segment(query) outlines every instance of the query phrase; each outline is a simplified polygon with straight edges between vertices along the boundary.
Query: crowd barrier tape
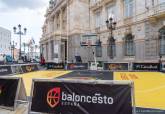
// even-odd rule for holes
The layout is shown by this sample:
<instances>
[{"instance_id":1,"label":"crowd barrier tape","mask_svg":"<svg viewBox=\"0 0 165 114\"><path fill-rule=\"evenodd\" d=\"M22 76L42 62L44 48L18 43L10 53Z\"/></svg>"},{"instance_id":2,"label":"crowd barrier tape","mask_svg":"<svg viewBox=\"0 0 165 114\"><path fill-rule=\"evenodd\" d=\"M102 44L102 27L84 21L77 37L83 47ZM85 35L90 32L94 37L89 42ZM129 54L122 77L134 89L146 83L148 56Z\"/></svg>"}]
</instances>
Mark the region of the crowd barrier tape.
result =
<instances>
[{"instance_id":1,"label":"crowd barrier tape","mask_svg":"<svg viewBox=\"0 0 165 114\"><path fill-rule=\"evenodd\" d=\"M70 70L88 70L88 63L68 63L67 65L67 69Z\"/></svg>"},{"instance_id":2,"label":"crowd barrier tape","mask_svg":"<svg viewBox=\"0 0 165 114\"><path fill-rule=\"evenodd\" d=\"M108 113L115 114L120 114L118 113L127 114L135 114L134 91L133 82L131 81L115 81L91 80L87 80L65 79L56 79L52 80L40 79L34 79L32 85L31 94L32 98L29 104L29 113L35 113L54 114L52 113L61 114L110 114Z\"/></svg>"},{"instance_id":3,"label":"crowd barrier tape","mask_svg":"<svg viewBox=\"0 0 165 114\"><path fill-rule=\"evenodd\" d=\"M0 108L2 108L8 110L14 111L17 108L19 100L20 101L27 101L26 92L25 93L25 88L22 78L14 77L0 77Z\"/></svg>"}]
</instances>

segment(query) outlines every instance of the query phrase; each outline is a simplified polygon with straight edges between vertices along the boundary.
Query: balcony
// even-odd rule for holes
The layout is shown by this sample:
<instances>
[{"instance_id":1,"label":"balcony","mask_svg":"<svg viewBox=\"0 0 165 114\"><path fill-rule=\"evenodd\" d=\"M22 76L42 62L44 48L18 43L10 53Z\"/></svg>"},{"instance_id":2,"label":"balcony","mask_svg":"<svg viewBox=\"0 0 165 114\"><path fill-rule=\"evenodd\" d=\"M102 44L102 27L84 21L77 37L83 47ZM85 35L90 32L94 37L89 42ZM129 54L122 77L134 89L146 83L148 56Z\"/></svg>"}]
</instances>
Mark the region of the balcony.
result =
<instances>
[{"instance_id":1,"label":"balcony","mask_svg":"<svg viewBox=\"0 0 165 114\"><path fill-rule=\"evenodd\" d=\"M109 4L109 3L115 1L113 0L102 0L102 2L104 5Z\"/></svg>"},{"instance_id":2,"label":"balcony","mask_svg":"<svg viewBox=\"0 0 165 114\"><path fill-rule=\"evenodd\" d=\"M96 10L103 7L105 5L110 4L108 3L115 1L113 0L93 0L92 2L91 0L90 6L91 10L95 11Z\"/></svg>"},{"instance_id":3,"label":"balcony","mask_svg":"<svg viewBox=\"0 0 165 114\"><path fill-rule=\"evenodd\" d=\"M100 8L101 6L102 8L101 1L103 0L95 0L94 2L93 0L90 4L91 11L92 9L93 11Z\"/></svg>"},{"instance_id":4,"label":"balcony","mask_svg":"<svg viewBox=\"0 0 165 114\"><path fill-rule=\"evenodd\" d=\"M152 20L159 18L165 17L165 2L162 3L155 6L150 9L149 9L148 13L148 17Z\"/></svg>"}]
</instances>

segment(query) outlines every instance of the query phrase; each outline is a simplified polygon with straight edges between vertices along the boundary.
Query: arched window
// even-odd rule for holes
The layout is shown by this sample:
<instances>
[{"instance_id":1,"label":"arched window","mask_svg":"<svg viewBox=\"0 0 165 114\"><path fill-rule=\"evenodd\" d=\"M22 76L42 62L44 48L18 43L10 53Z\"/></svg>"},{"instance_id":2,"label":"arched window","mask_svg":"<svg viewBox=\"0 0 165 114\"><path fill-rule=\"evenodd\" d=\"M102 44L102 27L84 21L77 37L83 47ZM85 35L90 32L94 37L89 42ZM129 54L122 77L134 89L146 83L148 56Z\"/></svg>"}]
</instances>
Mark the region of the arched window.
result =
<instances>
[{"instance_id":1,"label":"arched window","mask_svg":"<svg viewBox=\"0 0 165 114\"><path fill-rule=\"evenodd\" d=\"M113 59L116 55L116 47L115 40L112 36L112 38L110 38L108 42L109 42L108 49L108 54L111 59Z\"/></svg>"},{"instance_id":2,"label":"arched window","mask_svg":"<svg viewBox=\"0 0 165 114\"><path fill-rule=\"evenodd\" d=\"M165 26L163 27L159 30L160 36L159 35L160 41L160 55L165 55Z\"/></svg>"},{"instance_id":3,"label":"arched window","mask_svg":"<svg viewBox=\"0 0 165 114\"><path fill-rule=\"evenodd\" d=\"M132 34L129 34L125 36L125 56L134 56L135 54L135 46Z\"/></svg>"}]
</instances>

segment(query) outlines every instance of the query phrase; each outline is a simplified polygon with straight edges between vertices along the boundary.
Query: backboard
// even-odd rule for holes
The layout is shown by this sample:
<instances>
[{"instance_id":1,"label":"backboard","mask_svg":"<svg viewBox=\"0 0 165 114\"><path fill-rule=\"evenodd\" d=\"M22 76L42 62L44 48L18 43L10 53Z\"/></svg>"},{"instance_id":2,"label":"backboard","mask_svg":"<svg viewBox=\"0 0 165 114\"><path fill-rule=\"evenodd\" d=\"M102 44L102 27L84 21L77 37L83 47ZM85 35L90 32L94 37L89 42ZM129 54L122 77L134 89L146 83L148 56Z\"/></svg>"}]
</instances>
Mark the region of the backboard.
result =
<instances>
[{"instance_id":1,"label":"backboard","mask_svg":"<svg viewBox=\"0 0 165 114\"><path fill-rule=\"evenodd\" d=\"M97 34L90 33L88 34L83 34L81 37L80 45L83 46L96 46L96 42L98 38L96 37L98 37Z\"/></svg>"}]
</instances>

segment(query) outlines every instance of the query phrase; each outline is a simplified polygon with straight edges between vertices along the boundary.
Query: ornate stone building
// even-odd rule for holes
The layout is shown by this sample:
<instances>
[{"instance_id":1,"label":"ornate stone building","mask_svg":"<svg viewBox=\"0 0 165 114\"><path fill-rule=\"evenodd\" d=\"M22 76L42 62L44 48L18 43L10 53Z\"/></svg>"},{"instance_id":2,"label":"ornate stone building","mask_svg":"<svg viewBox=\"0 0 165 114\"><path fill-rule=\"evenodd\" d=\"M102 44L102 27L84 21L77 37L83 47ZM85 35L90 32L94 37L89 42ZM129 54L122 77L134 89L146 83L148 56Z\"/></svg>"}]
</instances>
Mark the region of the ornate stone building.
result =
<instances>
[{"instance_id":1,"label":"ornate stone building","mask_svg":"<svg viewBox=\"0 0 165 114\"><path fill-rule=\"evenodd\" d=\"M78 54L78 50L80 43L75 39L79 39L81 33L85 33L89 28L89 23L88 25L89 19L89 5L88 0L50 0L49 7L47 10L46 15L45 14L46 19L43 28L43 33L42 37L40 41L41 47L41 51L46 59L46 61L60 62L73 61L74 61L74 54Z\"/></svg>"},{"instance_id":2,"label":"ornate stone building","mask_svg":"<svg viewBox=\"0 0 165 114\"><path fill-rule=\"evenodd\" d=\"M129 62L156 62L160 60L165 60L165 0L51 0L50 5L45 16L46 18L43 28L43 35L40 42L42 47L43 54L47 61L62 62L75 62L75 56L77 55L81 56L83 62L93 61L93 51L94 51L98 61ZM80 41L82 34L86 33L95 33L102 42L101 49L96 49L99 47L95 47L89 48L80 46ZM105 21L109 18L110 15L113 15L115 20L117 23L116 28L113 32L113 40L111 40L111 43L108 43L109 35L109 30L107 29Z\"/></svg>"}]
</instances>

